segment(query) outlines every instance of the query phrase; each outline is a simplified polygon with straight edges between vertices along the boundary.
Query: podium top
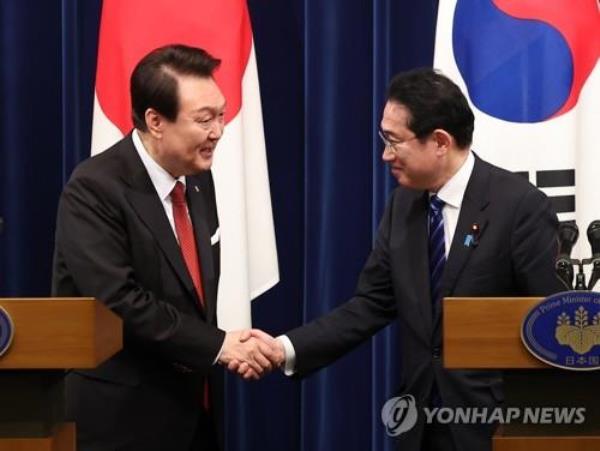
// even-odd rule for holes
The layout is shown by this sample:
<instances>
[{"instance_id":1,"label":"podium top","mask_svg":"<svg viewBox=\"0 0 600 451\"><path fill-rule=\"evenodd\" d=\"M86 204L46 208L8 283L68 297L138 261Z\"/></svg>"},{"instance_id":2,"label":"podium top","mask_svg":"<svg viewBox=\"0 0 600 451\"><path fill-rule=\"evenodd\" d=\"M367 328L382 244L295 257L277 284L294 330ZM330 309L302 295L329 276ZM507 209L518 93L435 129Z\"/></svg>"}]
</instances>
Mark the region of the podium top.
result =
<instances>
[{"instance_id":1,"label":"podium top","mask_svg":"<svg viewBox=\"0 0 600 451\"><path fill-rule=\"evenodd\" d=\"M538 360L527 351L521 340L521 323L529 311L543 298L539 297L515 298L456 298L444 298L443 334L444 367L454 369L548 369L553 367Z\"/></svg>"},{"instance_id":2,"label":"podium top","mask_svg":"<svg viewBox=\"0 0 600 451\"><path fill-rule=\"evenodd\" d=\"M9 315L15 328L12 344L0 358L0 370L11 369L39 369L94 368L122 349L122 320L101 303L91 298L0 298L0 305Z\"/></svg>"}]
</instances>

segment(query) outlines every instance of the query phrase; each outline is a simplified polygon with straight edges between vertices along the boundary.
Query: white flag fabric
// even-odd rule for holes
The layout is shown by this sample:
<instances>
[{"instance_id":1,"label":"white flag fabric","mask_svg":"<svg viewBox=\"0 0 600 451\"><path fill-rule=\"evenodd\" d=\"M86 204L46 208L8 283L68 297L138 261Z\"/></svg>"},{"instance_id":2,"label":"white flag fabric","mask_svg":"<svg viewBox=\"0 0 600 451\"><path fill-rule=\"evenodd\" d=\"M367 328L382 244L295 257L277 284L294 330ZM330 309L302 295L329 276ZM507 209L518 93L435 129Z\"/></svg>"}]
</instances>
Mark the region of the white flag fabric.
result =
<instances>
[{"instance_id":1,"label":"white flag fabric","mask_svg":"<svg viewBox=\"0 0 600 451\"><path fill-rule=\"evenodd\" d=\"M597 0L440 0L439 6L435 48L434 66L451 78L466 92L476 117L473 149L483 158L509 170L521 172L551 198L561 221L576 220L581 229L574 256L587 257L590 253L584 232L592 219L600 219L600 103L600 5Z\"/></svg>"},{"instance_id":2,"label":"white flag fabric","mask_svg":"<svg viewBox=\"0 0 600 451\"><path fill-rule=\"evenodd\" d=\"M217 147L213 167L220 224L221 248L221 273L218 296L218 324L224 331L251 327L250 300L265 292L279 281L278 265L272 214L258 79L249 14L244 0L104 0L101 18L96 79L92 141L92 155L108 148L132 129L129 89L129 79L135 65L148 52L160 46L177 43L203 48L223 62L214 75L227 100L225 132Z\"/></svg>"}]
</instances>

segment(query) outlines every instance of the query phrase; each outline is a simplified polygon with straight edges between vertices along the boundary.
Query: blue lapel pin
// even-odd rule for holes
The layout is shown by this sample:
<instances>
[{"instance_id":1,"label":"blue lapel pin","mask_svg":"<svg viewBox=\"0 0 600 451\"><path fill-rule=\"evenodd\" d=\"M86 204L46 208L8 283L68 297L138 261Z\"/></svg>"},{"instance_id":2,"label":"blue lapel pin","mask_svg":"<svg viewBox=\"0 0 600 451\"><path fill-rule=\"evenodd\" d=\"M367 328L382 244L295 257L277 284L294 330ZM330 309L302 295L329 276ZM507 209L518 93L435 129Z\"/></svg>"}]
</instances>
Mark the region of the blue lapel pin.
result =
<instances>
[{"instance_id":1,"label":"blue lapel pin","mask_svg":"<svg viewBox=\"0 0 600 451\"><path fill-rule=\"evenodd\" d=\"M464 242L464 246L469 247L476 247L479 243L479 238L481 229L478 223L473 223L471 227L471 233L468 233L465 237Z\"/></svg>"},{"instance_id":2,"label":"blue lapel pin","mask_svg":"<svg viewBox=\"0 0 600 451\"><path fill-rule=\"evenodd\" d=\"M474 239L472 234L466 234L464 240L464 246L469 247L470 247Z\"/></svg>"}]
</instances>

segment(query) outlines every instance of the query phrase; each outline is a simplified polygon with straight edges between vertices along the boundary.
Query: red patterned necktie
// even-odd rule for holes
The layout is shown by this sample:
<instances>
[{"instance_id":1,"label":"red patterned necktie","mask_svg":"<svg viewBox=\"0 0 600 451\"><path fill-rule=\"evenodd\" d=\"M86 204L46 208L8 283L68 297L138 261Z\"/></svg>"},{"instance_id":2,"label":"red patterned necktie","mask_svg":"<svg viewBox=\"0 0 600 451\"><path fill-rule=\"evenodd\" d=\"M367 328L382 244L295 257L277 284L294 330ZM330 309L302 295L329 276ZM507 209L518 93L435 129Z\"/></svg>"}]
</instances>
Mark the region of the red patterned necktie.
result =
<instances>
[{"instance_id":1,"label":"red patterned necktie","mask_svg":"<svg viewBox=\"0 0 600 451\"><path fill-rule=\"evenodd\" d=\"M178 238L181 251L189 273L191 277L202 306L204 309L205 305L201 276L199 256L197 250L195 237L192 225L187 209L184 186L180 181L177 181L170 195L173 207L173 213L176 233ZM206 379L203 385L202 402L206 411L210 411L210 397L208 379Z\"/></svg>"},{"instance_id":2,"label":"red patterned necktie","mask_svg":"<svg viewBox=\"0 0 600 451\"><path fill-rule=\"evenodd\" d=\"M191 221L187 209L184 186L180 181L177 181L174 188L170 194L172 202L175 227L181 251L189 273L191 277L197 294L203 308L205 306L204 295L201 277L199 256L198 255L195 237Z\"/></svg>"}]
</instances>

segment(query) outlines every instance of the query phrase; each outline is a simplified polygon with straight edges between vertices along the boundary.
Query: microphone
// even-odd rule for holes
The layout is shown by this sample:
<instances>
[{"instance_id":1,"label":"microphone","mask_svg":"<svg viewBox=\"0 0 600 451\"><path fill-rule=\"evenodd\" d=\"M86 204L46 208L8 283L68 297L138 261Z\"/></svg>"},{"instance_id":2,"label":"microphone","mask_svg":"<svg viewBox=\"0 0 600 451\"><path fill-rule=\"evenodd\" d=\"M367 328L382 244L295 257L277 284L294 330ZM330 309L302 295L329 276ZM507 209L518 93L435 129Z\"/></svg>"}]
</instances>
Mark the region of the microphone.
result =
<instances>
[{"instance_id":1,"label":"microphone","mask_svg":"<svg viewBox=\"0 0 600 451\"><path fill-rule=\"evenodd\" d=\"M590 280L588 287L588 290L592 290L594 286L600 277L600 220L593 220L589 225L587 230L587 234L588 240L592 249L592 253L591 262L593 264L593 268Z\"/></svg>"},{"instance_id":2,"label":"microphone","mask_svg":"<svg viewBox=\"0 0 600 451\"><path fill-rule=\"evenodd\" d=\"M555 272L568 289L572 289L572 285L574 276L573 265L570 256L574 245L577 241L579 233L576 223L572 222L564 222L559 225L558 235L559 243L559 254L555 262Z\"/></svg>"},{"instance_id":3,"label":"microphone","mask_svg":"<svg viewBox=\"0 0 600 451\"><path fill-rule=\"evenodd\" d=\"M592 259L600 258L600 220L594 220L589 224L587 231L587 237L592 249Z\"/></svg>"}]
</instances>

